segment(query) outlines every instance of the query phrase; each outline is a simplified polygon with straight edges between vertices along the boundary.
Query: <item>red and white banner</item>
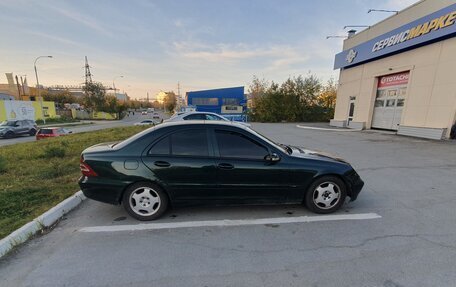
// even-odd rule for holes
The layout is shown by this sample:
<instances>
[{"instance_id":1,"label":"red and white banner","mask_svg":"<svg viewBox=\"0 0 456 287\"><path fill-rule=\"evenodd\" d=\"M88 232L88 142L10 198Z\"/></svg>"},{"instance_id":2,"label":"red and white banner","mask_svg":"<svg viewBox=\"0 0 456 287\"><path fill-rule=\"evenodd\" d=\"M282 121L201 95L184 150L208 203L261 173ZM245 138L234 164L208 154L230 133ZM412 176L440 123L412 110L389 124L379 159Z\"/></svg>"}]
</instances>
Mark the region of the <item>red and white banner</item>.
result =
<instances>
[{"instance_id":1,"label":"red and white banner","mask_svg":"<svg viewBox=\"0 0 456 287\"><path fill-rule=\"evenodd\" d=\"M409 73L408 71L406 72L398 73L380 77L378 83L378 88L382 88L396 86L407 85L409 78Z\"/></svg>"}]
</instances>

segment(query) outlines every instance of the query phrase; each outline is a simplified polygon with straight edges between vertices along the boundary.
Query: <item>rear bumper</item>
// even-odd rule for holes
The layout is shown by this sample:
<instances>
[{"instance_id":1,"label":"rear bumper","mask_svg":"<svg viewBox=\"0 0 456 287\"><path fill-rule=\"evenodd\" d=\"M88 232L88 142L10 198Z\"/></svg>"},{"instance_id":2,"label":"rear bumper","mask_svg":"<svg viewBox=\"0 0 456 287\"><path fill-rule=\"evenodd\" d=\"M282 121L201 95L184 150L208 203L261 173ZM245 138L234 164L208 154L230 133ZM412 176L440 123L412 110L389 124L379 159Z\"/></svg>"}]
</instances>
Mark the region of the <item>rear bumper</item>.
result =
<instances>
[{"instance_id":1,"label":"rear bumper","mask_svg":"<svg viewBox=\"0 0 456 287\"><path fill-rule=\"evenodd\" d=\"M86 197L94 200L102 202L116 205L120 204L123 192L129 183L125 182L103 179L92 177L81 176L78 183L82 191Z\"/></svg>"}]
</instances>

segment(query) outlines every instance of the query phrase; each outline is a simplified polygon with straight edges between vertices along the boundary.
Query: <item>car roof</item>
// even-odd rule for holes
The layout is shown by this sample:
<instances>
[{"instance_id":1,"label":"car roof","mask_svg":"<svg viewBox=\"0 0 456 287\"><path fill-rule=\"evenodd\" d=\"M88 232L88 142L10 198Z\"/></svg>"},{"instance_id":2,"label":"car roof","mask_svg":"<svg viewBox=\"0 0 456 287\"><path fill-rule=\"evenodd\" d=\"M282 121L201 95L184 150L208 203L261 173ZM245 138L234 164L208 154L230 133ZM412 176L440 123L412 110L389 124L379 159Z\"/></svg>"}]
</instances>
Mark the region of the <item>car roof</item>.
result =
<instances>
[{"instance_id":1,"label":"car roof","mask_svg":"<svg viewBox=\"0 0 456 287\"><path fill-rule=\"evenodd\" d=\"M238 127L243 129L247 129L248 127L240 123L233 121L223 121L203 120L188 120L186 121L165 122L155 127L156 129L161 128L163 128L173 126L184 126L199 125L203 124L204 125L214 125L221 126L234 127Z\"/></svg>"}]
</instances>

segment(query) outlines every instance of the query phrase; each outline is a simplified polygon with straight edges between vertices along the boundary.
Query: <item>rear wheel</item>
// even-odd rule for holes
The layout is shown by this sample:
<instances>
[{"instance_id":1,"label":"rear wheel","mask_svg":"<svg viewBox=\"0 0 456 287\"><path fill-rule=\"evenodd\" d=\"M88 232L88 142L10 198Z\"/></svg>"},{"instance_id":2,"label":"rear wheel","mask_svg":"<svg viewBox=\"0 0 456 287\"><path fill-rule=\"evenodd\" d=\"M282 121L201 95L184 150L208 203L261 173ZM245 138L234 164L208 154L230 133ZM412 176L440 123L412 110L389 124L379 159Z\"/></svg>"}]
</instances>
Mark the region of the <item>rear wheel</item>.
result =
<instances>
[{"instance_id":1,"label":"rear wheel","mask_svg":"<svg viewBox=\"0 0 456 287\"><path fill-rule=\"evenodd\" d=\"M15 133L10 131L6 133L4 137L8 139L13 138L15 134L13 134Z\"/></svg>"},{"instance_id":2,"label":"rear wheel","mask_svg":"<svg viewBox=\"0 0 456 287\"><path fill-rule=\"evenodd\" d=\"M323 176L314 181L307 191L305 199L306 206L313 212L323 214L331 213L337 210L342 206L345 201L346 195L346 186L344 182L339 178L334 176Z\"/></svg>"},{"instance_id":3,"label":"rear wheel","mask_svg":"<svg viewBox=\"0 0 456 287\"><path fill-rule=\"evenodd\" d=\"M134 184L127 189L123 196L123 205L127 212L133 217L139 220L144 221L153 220L159 218L166 210L168 206L168 198L165 192L161 188L156 185L149 183L138 183Z\"/></svg>"}]
</instances>

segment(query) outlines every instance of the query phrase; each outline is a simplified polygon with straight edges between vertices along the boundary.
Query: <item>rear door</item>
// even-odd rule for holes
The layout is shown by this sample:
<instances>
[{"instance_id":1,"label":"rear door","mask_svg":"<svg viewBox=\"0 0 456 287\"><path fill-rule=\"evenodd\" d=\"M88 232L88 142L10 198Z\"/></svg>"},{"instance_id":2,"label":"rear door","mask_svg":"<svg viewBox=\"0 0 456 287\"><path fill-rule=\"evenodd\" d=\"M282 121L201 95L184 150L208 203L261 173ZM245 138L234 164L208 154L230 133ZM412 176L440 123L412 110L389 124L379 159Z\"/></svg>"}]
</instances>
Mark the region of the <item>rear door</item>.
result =
<instances>
[{"instance_id":1,"label":"rear door","mask_svg":"<svg viewBox=\"0 0 456 287\"><path fill-rule=\"evenodd\" d=\"M290 198L291 187L290 180L290 174L288 171L288 165L285 158L278 162L271 163L265 160L265 156L279 152L269 147L254 136L237 129L225 128L213 128L213 134L215 143L216 157L218 154L217 164L217 173L218 193L221 198L237 200L249 202L283 202Z\"/></svg>"},{"instance_id":2,"label":"rear door","mask_svg":"<svg viewBox=\"0 0 456 287\"><path fill-rule=\"evenodd\" d=\"M208 130L205 128L190 127L173 132L162 137L156 141L148 152L147 156L143 157L143 162L152 170L159 181L167 188L174 200L179 201L190 201L198 199L206 199L211 198L216 191L216 183L215 179L216 175L215 160L213 156L213 150L209 143L208 136Z\"/></svg>"}]
</instances>

